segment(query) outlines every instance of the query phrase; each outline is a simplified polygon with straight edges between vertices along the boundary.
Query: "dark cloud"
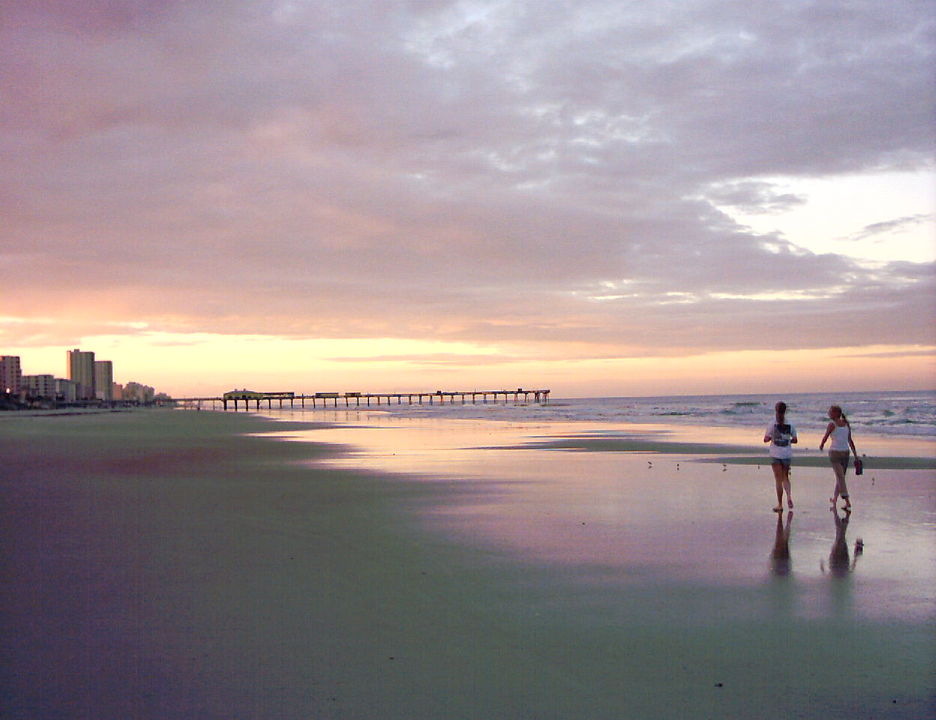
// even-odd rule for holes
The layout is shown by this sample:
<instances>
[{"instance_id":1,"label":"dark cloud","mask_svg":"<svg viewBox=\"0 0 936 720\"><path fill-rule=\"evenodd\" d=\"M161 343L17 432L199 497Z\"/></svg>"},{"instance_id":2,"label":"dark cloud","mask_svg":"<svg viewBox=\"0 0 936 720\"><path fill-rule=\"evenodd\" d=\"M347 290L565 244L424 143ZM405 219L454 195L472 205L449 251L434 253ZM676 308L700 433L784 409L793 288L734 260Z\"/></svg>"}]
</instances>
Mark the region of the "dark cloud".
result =
<instances>
[{"instance_id":1,"label":"dark cloud","mask_svg":"<svg viewBox=\"0 0 936 720\"><path fill-rule=\"evenodd\" d=\"M713 206L772 213L803 202L796 194L780 193L762 178L921 168L932 162L934 20L928 4L915 1L787 4L702 0L676 4L484 2L93 2L6 3L0 25L0 207L0 259L11 272L3 290L3 315L73 317L82 313L108 313L86 321L141 320L167 331L271 332L299 336L367 335L609 343L633 353L757 347L823 347L841 343L932 342L933 267L900 265L868 268L844 256L810 254L781 237L758 235L736 225ZM891 232L920 218L901 218L864 229L866 234ZM858 313L866 333L856 338L851 320Z\"/></svg>"}]
</instances>

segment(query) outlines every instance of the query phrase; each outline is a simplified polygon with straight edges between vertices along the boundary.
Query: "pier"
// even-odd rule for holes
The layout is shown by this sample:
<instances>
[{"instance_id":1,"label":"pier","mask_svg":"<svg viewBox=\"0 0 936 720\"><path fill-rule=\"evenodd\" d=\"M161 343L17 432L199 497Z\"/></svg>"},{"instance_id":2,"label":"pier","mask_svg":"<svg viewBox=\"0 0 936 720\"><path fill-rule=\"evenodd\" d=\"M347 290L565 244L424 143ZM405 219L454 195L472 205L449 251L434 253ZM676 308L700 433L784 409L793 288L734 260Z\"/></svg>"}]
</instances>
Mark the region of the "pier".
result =
<instances>
[{"instance_id":1,"label":"pier","mask_svg":"<svg viewBox=\"0 0 936 720\"><path fill-rule=\"evenodd\" d=\"M189 408L202 409L203 405L215 409L238 411L242 406L243 410L283 408L368 407L385 405L444 404L490 404L509 404L512 398L514 404L529 403L548 404L550 389L518 389L512 390L481 390L389 393L337 392L320 392L304 394L287 391L279 392L258 392L246 390L234 390L217 397L172 398L172 402Z\"/></svg>"}]
</instances>

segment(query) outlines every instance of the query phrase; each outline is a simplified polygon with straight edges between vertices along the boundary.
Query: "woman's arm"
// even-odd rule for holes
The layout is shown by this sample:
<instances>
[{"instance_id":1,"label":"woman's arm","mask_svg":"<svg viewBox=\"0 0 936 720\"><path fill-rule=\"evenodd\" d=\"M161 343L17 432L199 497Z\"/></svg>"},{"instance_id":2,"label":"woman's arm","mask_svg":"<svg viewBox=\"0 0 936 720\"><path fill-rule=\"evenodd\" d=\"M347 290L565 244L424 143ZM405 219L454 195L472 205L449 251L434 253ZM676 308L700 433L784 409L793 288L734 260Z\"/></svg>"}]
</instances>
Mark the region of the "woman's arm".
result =
<instances>
[{"instance_id":1,"label":"woman's arm","mask_svg":"<svg viewBox=\"0 0 936 720\"><path fill-rule=\"evenodd\" d=\"M850 427L849 428L848 442L853 454L855 458L858 458L858 454L854 444Z\"/></svg>"},{"instance_id":2,"label":"woman's arm","mask_svg":"<svg viewBox=\"0 0 936 720\"><path fill-rule=\"evenodd\" d=\"M831 433L833 432L835 425L833 422L830 422L827 427L825 434L820 442L819 449L822 450Z\"/></svg>"}]
</instances>

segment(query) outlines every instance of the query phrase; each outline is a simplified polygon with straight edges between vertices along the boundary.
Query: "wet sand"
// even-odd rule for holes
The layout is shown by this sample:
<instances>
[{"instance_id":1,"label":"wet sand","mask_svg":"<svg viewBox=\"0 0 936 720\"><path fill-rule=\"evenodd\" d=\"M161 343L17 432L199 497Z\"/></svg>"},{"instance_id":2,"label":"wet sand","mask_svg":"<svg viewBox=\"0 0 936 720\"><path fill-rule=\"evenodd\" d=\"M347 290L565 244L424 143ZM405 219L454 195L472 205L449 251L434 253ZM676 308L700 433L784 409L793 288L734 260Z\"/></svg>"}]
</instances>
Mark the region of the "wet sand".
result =
<instances>
[{"instance_id":1,"label":"wet sand","mask_svg":"<svg viewBox=\"0 0 936 720\"><path fill-rule=\"evenodd\" d=\"M856 510L845 527L827 510L831 474L826 467L794 467L795 517L769 512L775 500L768 467L696 462L698 448L666 445L623 452L605 446L559 450L529 444L567 441L568 429L433 423L334 428L230 414L158 411L86 417L50 417L0 421L0 538L4 549L2 605L2 717L7 718L844 718L921 718L934 713L934 475L929 469L879 470L851 480Z\"/></svg>"}]
</instances>

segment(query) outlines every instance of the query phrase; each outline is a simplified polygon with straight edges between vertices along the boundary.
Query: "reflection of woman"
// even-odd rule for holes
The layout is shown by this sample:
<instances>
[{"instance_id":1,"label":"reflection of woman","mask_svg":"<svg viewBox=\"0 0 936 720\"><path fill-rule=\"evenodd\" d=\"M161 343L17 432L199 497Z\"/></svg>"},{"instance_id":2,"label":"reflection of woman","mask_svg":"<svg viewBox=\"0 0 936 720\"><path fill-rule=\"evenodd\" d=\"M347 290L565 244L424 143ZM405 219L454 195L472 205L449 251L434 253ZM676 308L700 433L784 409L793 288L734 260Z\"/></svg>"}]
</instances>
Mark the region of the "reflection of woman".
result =
<instances>
[{"instance_id":1,"label":"reflection of woman","mask_svg":"<svg viewBox=\"0 0 936 720\"><path fill-rule=\"evenodd\" d=\"M849 458L849 448L857 459L857 452L852 438L851 427L840 406L832 405L829 409L828 413L830 420L819 447L820 451L824 448L825 443L831 438L829 457L836 480L833 496L829 500L834 508L840 496L845 502L845 510L851 510L851 504L846 483L846 475Z\"/></svg>"},{"instance_id":2,"label":"reflection of woman","mask_svg":"<svg viewBox=\"0 0 936 720\"><path fill-rule=\"evenodd\" d=\"M767 428L763 441L770 444L769 452L775 480L777 499L777 505L774 509L775 512L783 512L783 493L786 492L788 506L791 510L794 506L791 494L790 473L790 468L792 456L792 445L798 442L795 428L786 422L785 416L787 405L783 402L778 402L775 407L775 419Z\"/></svg>"},{"instance_id":3,"label":"reflection of woman","mask_svg":"<svg viewBox=\"0 0 936 720\"><path fill-rule=\"evenodd\" d=\"M775 539L774 546L771 553L772 569L774 574L779 575L787 575L790 570L790 551L789 544L793 515L791 511L787 516L786 526L783 525L782 513L777 516Z\"/></svg>"},{"instance_id":4,"label":"reflection of woman","mask_svg":"<svg viewBox=\"0 0 936 720\"><path fill-rule=\"evenodd\" d=\"M837 509L833 509L836 534L829 556L829 568L832 575L842 576L847 575L849 571L854 570L858 557L863 552L863 544L860 540L856 542L854 562L850 562L849 551L846 536L850 513L846 511L844 516L840 516Z\"/></svg>"}]
</instances>

